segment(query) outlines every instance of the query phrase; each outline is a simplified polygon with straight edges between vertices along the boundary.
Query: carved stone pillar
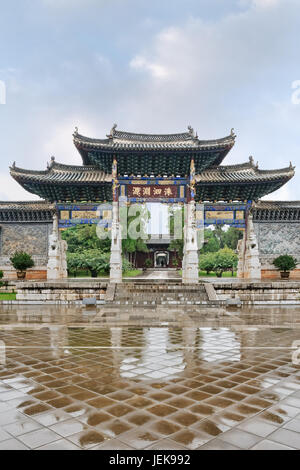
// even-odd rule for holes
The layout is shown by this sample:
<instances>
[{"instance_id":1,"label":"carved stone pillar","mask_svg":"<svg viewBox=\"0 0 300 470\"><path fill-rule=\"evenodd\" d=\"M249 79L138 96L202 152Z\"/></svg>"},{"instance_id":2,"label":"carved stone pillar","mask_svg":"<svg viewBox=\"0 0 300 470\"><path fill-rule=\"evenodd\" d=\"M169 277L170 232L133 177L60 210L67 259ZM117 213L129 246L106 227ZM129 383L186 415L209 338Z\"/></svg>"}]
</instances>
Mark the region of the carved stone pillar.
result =
<instances>
[{"instance_id":1,"label":"carved stone pillar","mask_svg":"<svg viewBox=\"0 0 300 470\"><path fill-rule=\"evenodd\" d=\"M58 229L58 218L56 213L53 217L53 227L51 235L49 237L48 257L47 270L47 280L54 280L63 279L68 277L67 270L67 259L66 261L67 242L61 239L61 235Z\"/></svg>"},{"instance_id":2,"label":"carved stone pillar","mask_svg":"<svg viewBox=\"0 0 300 470\"><path fill-rule=\"evenodd\" d=\"M122 246L121 231L119 221L119 203L115 201L113 203L112 217L111 238L111 244L110 267L110 282L117 283L122 283Z\"/></svg>"},{"instance_id":3,"label":"carved stone pillar","mask_svg":"<svg viewBox=\"0 0 300 470\"><path fill-rule=\"evenodd\" d=\"M244 260L245 252L245 230L243 233L243 238L238 241L237 248L238 257L237 274L237 278L244 278L244 270L245 258Z\"/></svg>"},{"instance_id":4,"label":"carved stone pillar","mask_svg":"<svg viewBox=\"0 0 300 470\"><path fill-rule=\"evenodd\" d=\"M186 206L186 212L184 231L184 246L182 266L182 283L198 283L199 278L198 255L197 231L196 227L195 206L195 201L191 200Z\"/></svg>"},{"instance_id":5,"label":"carved stone pillar","mask_svg":"<svg viewBox=\"0 0 300 470\"><path fill-rule=\"evenodd\" d=\"M254 229L253 218L252 214L248 214L247 223L243 238L238 244L239 259L238 264L238 268L237 277L252 280L261 280L261 263L259 257L259 253L257 237Z\"/></svg>"},{"instance_id":6,"label":"carved stone pillar","mask_svg":"<svg viewBox=\"0 0 300 470\"><path fill-rule=\"evenodd\" d=\"M122 242L120 222L119 215L119 187L117 175L117 161L114 157L112 165L112 188L113 200L112 215L111 238L111 244L110 267L110 282L115 283L122 283Z\"/></svg>"}]
</instances>

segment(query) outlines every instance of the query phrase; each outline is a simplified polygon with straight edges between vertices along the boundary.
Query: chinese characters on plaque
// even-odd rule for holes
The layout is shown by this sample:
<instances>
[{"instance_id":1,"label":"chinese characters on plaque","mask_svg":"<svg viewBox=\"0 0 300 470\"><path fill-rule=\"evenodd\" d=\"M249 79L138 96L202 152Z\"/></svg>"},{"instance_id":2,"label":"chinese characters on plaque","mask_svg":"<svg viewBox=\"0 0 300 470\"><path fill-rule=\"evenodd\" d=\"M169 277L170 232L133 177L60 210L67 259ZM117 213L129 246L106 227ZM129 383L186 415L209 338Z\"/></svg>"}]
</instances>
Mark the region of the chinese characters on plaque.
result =
<instances>
[{"instance_id":1,"label":"chinese characters on plaque","mask_svg":"<svg viewBox=\"0 0 300 470\"><path fill-rule=\"evenodd\" d=\"M134 198L178 198L178 186L174 185L163 185L165 186L159 185L128 185L128 196Z\"/></svg>"}]
</instances>

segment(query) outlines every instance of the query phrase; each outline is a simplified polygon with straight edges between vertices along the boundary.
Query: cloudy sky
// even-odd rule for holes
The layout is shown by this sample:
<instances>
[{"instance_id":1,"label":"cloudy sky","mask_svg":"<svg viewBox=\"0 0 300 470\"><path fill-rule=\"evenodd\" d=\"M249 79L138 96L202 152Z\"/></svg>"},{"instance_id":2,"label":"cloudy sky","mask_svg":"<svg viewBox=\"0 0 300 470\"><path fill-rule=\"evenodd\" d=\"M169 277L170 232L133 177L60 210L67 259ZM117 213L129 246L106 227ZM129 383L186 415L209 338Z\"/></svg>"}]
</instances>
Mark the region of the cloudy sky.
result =
<instances>
[{"instance_id":1,"label":"cloudy sky","mask_svg":"<svg viewBox=\"0 0 300 470\"><path fill-rule=\"evenodd\" d=\"M0 81L6 85L6 104L0 104L0 200L34 199L34 195L29 194L10 178L8 168L15 159L17 166L33 169L44 169L52 154L61 163L81 164L81 159L72 142L72 132L77 125L81 134L101 138L106 136L115 121L121 130L158 133L183 132L190 123L202 139L218 138L228 135L233 126L237 135L236 145L223 163L245 162L251 154L262 168L277 168L288 166L291 160L299 169L293 181L272 196L277 199L300 199L300 103L300 60L300 0L21 0L0 1Z\"/></svg>"}]
</instances>

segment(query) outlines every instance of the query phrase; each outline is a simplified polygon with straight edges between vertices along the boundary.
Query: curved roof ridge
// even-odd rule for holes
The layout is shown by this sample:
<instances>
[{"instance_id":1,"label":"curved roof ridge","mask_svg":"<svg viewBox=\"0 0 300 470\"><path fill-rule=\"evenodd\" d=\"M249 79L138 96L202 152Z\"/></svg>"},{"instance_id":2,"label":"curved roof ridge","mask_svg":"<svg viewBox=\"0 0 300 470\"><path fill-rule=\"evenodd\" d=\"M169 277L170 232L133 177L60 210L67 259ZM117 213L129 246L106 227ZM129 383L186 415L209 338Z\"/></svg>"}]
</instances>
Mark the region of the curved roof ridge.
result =
<instances>
[{"instance_id":1,"label":"curved roof ridge","mask_svg":"<svg viewBox=\"0 0 300 470\"><path fill-rule=\"evenodd\" d=\"M97 166L93 165L76 165L66 164L60 163L55 161L48 169L68 170L83 171L94 170L98 171L102 171L104 170L100 170Z\"/></svg>"},{"instance_id":2,"label":"curved roof ridge","mask_svg":"<svg viewBox=\"0 0 300 470\"><path fill-rule=\"evenodd\" d=\"M10 166L9 169L11 174L16 173L29 173L39 175L43 175L48 173L49 169L43 170L32 170L18 167L14 165L12 166Z\"/></svg>"},{"instance_id":3,"label":"curved roof ridge","mask_svg":"<svg viewBox=\"0 0 300 470\"><path fill-rule=\"evenodd\" d=\"M290 180L294 175L295 171L293 166L291 165L285 168L272 170L260 170L256 164L255 166L251 158L250 161L239 165L217 166L209 168L196 175L196 183L209 183L218 182L237 183L253 181L254 183L260 181L275 181L282 180L282 182Z\"/></svg>"},{"instance_id":4,"label":"curved roof ridge","mask_svg":"<svg viewBox=\"0 0 300 470\"><path fill-rule=\"evenodd\" d=\"M260 169L257 164L255 165L252 160L246 162L238 164L226 165L219 165L208 168L203 171L208 172L220 172L230 170L244 170L248 169L251 170L251 169L257 174L276 174L285 173L294 174L295 172L295 166L290 165L290 166L282 168L276 169Z\"/></svg>"},{"instance_id":5,"label":"curved roof ridge","mask_svg":"<svg viewBox=\"0 0 300 470\"><path fill-rule=\"evenodd\" d=\"M80 172L85 171L94 171L100 173L106 173L98 167L94 165L78 165L64 164L54 161L44 170L36 170L21 168L14 165L14 166L9 167L10 173L20 173L38 175L45 175L53 170L76 171Z\"/></svg>"},{"instance_id":6,"label":"curved roof ridge","mask_svg":"<svg viewBox=\"0 0 300 470\"><path fill-rule=\"evenodd\" d=\"M49 183L53 183L76 184L77 182L82 183L97 183L111 182L112 178L111 174L104 171L96 166L76 166L60 164L52 160L51 163L46 170L40 171L22 169L14 166L10 168L11 176L20 183L26 181L32 181L38 183L46 182Z\"/></svg>"},{"instance_id":7,"label":"curved roof ridge","mask_svg":"<svg viewBox=\"0 0 300 470\"><path fill-rule=\"evenodd\" d=\"M247 161L242 163L237 164L223 165L217 165L209 168L206 170L210 170L214 171L218 170L222 171L224 170L228 170L235 169L233 170L240 169L248 169L255 168L255 167L251 162Z\"/></svg>"},{"instance_id":8,"label":"curved roof ridge","mask_svg":"<svg viewBox=\"0 0 300 470\"><path fill-rule=\"evenodd\" d=\"M93 138L77 133L79 132L75 132L72 134L74 138L74 141L78 140L79 141L81 140L92 143L107 144L108 144L112 141L111 140L110 138L98 139L100 138Z\"/></svg>"},{"instance_id":9,"label":"curved roof ridge","mask_svg":"<svg viewBox=\"0 0 300 470\"><path fill-rule=\"evenodd\" d=\"M127 140L150 142L170 141L174 141L191 140L196 138L189 132L178 133L164 134L156 134L136 133L124 131L115 130L114 134L113 134L112 138L116 139Z\"/></svg>"},{"instance_id":10,"label":"curved roof ridge","mask_svg":"<svg viewBox=\"0 0 300 470\"><path fill-rule=\"evenodd\" d=\"M291 165L288 167L286 167L278 169L259 169L258 167L257 172L262 174L267 173L277 174L278 173L288 173L295 174L295 166L291 166Z\"/></svg>"},{"instance_id":11,"label":"curved roof ridge","mask_svg":"<svg viewBox=\"0 0 300 470\"><path fill-rule=\"evenodd\" d=\"M146 144L153 145L158 144L156 145L162 144L167 145L168 143L173 144L192 144L192 146L211 146L215 144L217 145L223 143L229 143L233 144L236 136L232 131L230 134L224 137L216 139L204 139L200 140L191 127L188 132L168 134L155 134L135 133L124 131L112 130L110 135L103 139L89 137L79 134L77 130L73 133L74 143L82 144L86 143L87 144L105 146L110 147L114 144L123 143L128 145L141 143L140 145Z\"/></svg>"}]
</instances>

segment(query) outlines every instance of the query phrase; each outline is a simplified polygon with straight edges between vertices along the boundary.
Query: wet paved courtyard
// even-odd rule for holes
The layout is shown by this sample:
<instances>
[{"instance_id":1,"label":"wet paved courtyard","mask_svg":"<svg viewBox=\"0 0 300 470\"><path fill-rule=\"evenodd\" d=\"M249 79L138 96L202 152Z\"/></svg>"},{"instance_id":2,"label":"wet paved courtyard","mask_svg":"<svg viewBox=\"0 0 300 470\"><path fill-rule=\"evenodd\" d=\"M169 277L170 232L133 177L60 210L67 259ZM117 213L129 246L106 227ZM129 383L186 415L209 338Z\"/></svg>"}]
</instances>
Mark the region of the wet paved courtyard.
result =
<instances>
[{"instance_id":1,"label":"wet paved courtyard","mask_svg":"<svg viewBox=\"0 0 300 470\"><path fill-rule=\"evenodd\" d=\"M0 312L0 449L242 449L300 449L300 366L292 363L293 341L300 341L300 308L269 307L233 310L218 318L194 308L176 309L164 308L137 310L118 310L111 308L84 309L80 307L30 306L2 306Z\"/></svg>"}]
</instances>

